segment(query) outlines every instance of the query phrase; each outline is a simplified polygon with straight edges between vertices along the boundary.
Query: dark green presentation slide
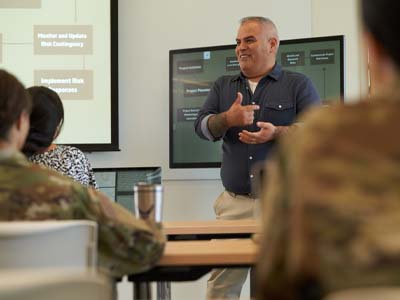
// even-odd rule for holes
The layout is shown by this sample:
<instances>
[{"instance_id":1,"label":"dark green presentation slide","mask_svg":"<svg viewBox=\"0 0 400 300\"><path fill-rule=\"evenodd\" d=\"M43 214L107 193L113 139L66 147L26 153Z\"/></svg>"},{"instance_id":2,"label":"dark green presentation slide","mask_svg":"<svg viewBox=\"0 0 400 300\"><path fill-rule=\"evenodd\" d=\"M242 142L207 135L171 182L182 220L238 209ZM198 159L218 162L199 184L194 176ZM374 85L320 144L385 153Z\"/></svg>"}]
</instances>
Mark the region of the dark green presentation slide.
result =
<instances>
[{"instance_id":1,"label":"dark green presentation slide","mask_svg":"<svg viewBox=\"0 0 400 300\"><path fill-rule=\"evenodd\" d=\"M222 151L220 142L215 143L200 139L194 132L194 123L200 108L204 102L213 83L217 78L223 75L234 75L240 72L239 65L235 53L235 45L175 50L170 50L170 168L219 167ZM328 104L333 101L340 101L343 94L343 36L301 39L281 41L277 59L284 69L299 72L308 76L316 86L324 104Z\"/></svg>"}]
</instances>

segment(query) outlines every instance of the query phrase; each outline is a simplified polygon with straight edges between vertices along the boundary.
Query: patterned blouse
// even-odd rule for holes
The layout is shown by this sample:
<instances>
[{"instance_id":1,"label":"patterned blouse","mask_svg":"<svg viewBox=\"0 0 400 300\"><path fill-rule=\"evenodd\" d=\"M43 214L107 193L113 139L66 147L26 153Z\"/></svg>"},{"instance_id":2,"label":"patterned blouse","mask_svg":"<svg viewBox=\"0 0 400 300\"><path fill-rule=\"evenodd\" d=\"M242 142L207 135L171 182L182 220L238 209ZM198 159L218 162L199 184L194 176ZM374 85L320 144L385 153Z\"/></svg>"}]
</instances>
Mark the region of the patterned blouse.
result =
<instances>
[{"instance_id":1,"label":"patterned blouse","mask_svg":"<svg viewBox=\"0 0 400 300\"><path fill-rule=\"evenodd\" d=\"M34 163L47 167L71 178L83 185L92 187L98 189L94 174L91 166L88 160L82 151L72 146L58 145L55 148L47 152L35 154L29 157L29 160Z\"/></svg>"}]
</instances>

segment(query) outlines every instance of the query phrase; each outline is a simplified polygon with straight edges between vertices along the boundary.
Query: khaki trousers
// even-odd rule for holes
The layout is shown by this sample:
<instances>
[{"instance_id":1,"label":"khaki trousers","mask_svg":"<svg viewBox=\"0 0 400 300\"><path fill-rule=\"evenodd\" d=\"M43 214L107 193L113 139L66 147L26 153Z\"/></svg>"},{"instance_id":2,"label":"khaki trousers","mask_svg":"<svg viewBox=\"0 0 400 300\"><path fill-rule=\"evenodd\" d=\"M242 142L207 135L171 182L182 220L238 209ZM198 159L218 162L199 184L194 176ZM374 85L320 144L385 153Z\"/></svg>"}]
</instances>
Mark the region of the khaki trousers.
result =
<instances>
[{"instance_id":1,"label":"khaki trousers","mask_svg":"<svg viewBox=\"0 0 400 300\"><path fill-rule=\"evenodd\" d=\"M246 219L255 219L260 216L259 199L250 196L238 195L225 191L215 200L214 209L217 219L229 220ZM240 268L238 269L214 269L207 283L207 299L239 299L242 287L247 277L249 269L247 268Z\"/></svg>"}]
</instances>

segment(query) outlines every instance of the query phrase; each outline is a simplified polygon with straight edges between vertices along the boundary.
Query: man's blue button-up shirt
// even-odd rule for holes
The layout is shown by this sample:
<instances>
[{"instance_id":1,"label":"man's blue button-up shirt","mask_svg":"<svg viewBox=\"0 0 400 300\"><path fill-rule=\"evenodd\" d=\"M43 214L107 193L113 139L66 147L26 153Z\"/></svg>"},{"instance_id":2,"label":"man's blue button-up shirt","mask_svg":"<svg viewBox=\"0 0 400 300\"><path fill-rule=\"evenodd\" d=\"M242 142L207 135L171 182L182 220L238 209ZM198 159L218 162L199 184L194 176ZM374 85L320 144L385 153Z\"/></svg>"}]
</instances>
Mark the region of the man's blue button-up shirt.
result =
<instances>
[{"instance_id":1,"label":"man's blue button-up shirt","mask_svg":"<svg viewBox=\"0 0 400 300\"><path fill-rule=\"evenodd\" d=\"M251 131L260 131L255 122L270 122L276 126L289 126L295 121L298 115L312 105L320 103L320 98L316 89L310 79L300 73L283 70L280 65L276 64L272 71L258 82L256 89L252 94L247 80L243 74L232 76L221 76L214 84L195 122L195 131L201 138L214 141L223 138L223 155L221 169L221 179L226 190L238 194L246 194L251 193L251 183L254 178L252 168L255 163L264 160L269 157L275 141L271 141L261 144L245 144L239 140L239 133L244 129ZM223 137L213 137L207 126L208 118L212 115L227 111L231 106L236 98L239 91L243 96L242 105L256 104L260 106L259 110L255 111L255 118L253 124L245 127L235 127L229 128Z\"/></svg>"}]
</instances>

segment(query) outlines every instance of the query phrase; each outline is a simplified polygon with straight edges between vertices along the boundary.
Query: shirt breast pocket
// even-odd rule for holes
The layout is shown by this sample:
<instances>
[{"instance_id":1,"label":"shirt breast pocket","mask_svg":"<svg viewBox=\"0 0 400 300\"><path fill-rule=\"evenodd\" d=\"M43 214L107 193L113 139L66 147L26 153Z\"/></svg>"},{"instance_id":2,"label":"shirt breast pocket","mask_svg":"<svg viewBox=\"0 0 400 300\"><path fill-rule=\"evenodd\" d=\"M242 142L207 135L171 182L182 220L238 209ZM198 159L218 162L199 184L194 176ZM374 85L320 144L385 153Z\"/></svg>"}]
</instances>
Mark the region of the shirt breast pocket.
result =
<instances>
[{"instance_id":1,"label":"shirt breast pocket","mask_svg":"<svg viewBox=\"0 0 400 300\"><path fill-rule=\"evenodd\" d=\"M273 124L277 126L283 126L290 125L294 121L296 116L295 107L293 102L287 101L279 101L281 102L266 103L264 107L264 112L263 121L267 122L271 122Z\"/></svg>"}]
</instances>

